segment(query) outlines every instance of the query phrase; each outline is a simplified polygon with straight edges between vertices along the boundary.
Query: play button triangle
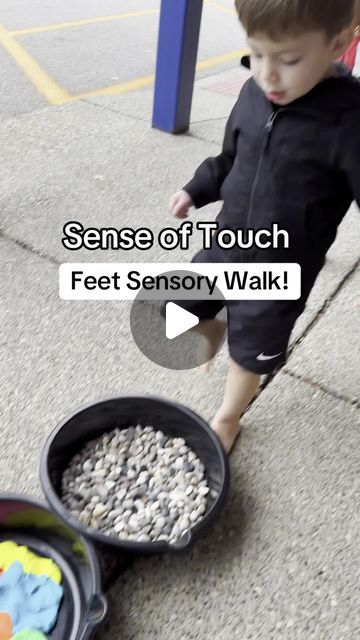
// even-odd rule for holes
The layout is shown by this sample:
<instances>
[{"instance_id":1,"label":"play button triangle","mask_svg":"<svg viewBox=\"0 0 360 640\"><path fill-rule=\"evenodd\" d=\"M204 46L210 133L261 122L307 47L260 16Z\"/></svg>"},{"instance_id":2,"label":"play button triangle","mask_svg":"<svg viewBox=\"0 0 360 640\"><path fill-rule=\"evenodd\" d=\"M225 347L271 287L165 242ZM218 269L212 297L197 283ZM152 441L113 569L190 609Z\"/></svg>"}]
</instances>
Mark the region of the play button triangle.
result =
<instances>
[{"instance_id":1,"label":"play button triangle","mask_svg":"<svg viewBox=\"0 0 360 640\"><path fill-rule=\"evenodd\" d=\"M174 303L170 302L166 304L166 337L170 340L184 333L195 326L199 323L199 318L181 307Z\"/></svg>"}]
</instances>

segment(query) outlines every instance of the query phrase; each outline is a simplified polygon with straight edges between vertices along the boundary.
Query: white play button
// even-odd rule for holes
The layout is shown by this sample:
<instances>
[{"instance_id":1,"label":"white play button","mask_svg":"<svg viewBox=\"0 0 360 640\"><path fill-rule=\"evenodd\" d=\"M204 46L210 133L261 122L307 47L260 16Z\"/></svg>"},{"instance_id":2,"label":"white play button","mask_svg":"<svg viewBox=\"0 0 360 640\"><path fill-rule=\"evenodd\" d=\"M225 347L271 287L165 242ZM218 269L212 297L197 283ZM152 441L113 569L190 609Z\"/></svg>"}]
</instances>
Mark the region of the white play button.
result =
<instances>
[{"instance_id":1,"label":"white play button","mask_svg":"<svg viewBox=\"0 0 360 640\"><path fill-rule=\"evenodd\" d=\"M195 330L191 331L200 321L196 313L197 309L196 305L187 304L188 296L188 290L184 287L176 291L166 290L161 293L161 299L150 297L153 292L142 286L131 307L130 319L131 331L134 341L144 356L157 365L173 370L188 370L205 364L208 351L203 348L203 337ZM200 274L182 269L179 262L179 270L167 271L160 275L172 276L182 280L185 274L196 278ZM206 302L212 301L212 296L204 279L202 288L197 292L199 300ZM222 301L225 307L225 300L220 289L216 288L216 300Z\"/></svg>"},{"instance_id":2,"label":"white play button","mask_svg":"<svg viewBox=\"0 0 360 640\"><path fill-rule=\"evenodd\" d=\"M166 303L166 337L170 340L184 333L195 326L199 323L199 318L195 315L189 312L173 302Z\"/></svg>"}]
</instances>

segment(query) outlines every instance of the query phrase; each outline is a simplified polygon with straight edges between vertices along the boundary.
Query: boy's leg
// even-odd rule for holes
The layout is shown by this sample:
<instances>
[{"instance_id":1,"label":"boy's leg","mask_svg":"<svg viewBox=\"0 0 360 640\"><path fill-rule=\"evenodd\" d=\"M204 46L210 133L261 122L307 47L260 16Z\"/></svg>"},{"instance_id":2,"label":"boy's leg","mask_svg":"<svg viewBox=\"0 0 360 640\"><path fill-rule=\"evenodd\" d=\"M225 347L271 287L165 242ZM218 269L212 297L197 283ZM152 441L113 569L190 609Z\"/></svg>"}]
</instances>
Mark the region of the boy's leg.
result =
<instances>
[{"instance_id":1,"label":"boy's leg","mask_svg":"<svg viewBox=\"0 0 360 640\"><path fill-rule=\"evenodd\" d=\"M215 417L212 423L212 427L218 436L226 452L230 452L240 431L240 426L239 421L246 408L253 398L259 387L261 378L260 375L249 371L239 366L235 361L230 358L230 362L226 382L222 404Z\"/></svg>"},{"instance_id":2,"label":"boy's leg","mask_svg":"<svg viewBox=\"0 0 360 640\"><path fill-rule=\"evenodd\" d=\"M224 301L220 300L178 300L174 299L173 302L177 305L195 315L199 318L199 324L194 327L191 331L203 337L204 341L199 346L197 359L199 363L206 363L201 365L202 370L208 370L210 366L211 362L223 340L227 326L227 322L216 317L224 307ZM167 300L162 302L160 310L160 314L164 319L166 316L166 304L171 300Z\"/></svg>"},{"instance_id":3,"label":"boy's leg","mask_svg":"<svg viewBox=\"0 0 360 640\"><path fill-rule=\"evenodd\" d=\"M279 308L270 303L260 301L251 304L246 302L242 303L228 304L228 338L230 357L230 362L222 404L213 421L212 426L219 437L226 451L230 451L240 431L239 420L258 390L262 375L270 374L286 361L288 343L295 319L294 314L281 317L274 314ZM260 323L258 319L264 319L264 324Z\"/></svg>"},{"instance_id":4,"label":"boy's leg","mask_svg":"<svg viewBox=\"0 0 360 640\"><path fill-rule=\"evenodd\" d=\"M221 345L225 335L227 325L226 321L218 318L212 318L214 319L204 320L194 327L192 331L205 338L199 348L198 359L199 362L204 363L201 367L202 371L209 372L213 360L218 350Z\"/></svg>"}]
</instances>

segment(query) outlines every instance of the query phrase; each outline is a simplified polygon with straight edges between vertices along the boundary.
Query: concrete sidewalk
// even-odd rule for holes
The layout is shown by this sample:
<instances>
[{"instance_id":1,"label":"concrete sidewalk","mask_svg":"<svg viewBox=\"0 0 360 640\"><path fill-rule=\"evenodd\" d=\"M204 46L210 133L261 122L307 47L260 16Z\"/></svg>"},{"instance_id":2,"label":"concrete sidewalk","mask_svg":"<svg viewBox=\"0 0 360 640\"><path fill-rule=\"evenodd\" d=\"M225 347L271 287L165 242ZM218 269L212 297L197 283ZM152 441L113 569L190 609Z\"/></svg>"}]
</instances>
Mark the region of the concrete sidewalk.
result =
<instances>
[{"instance_id":1,"label":"concrete sidewalk","mask_svg":"<svg viewBox=\"0 0 360 640\"><path fill-rule=\"evenodd\" d=\"M359 636L357 568L360 561L359 470L360 426L359 307L360 275L359 257L360 215L354 206L345 219L309 302L308 308L296 327L289 362L260 395L245 416L243 434L231 458L232 484L226 509L216 526L185 556L138 559L111 591L111 617L99 636L105 640L204 640L210 637L267 640L351 640ZM226 351L221 352L209 379L194 371L178 372L158 368L141 355L130 336L128 303L64 302L58 298L58 264L75 260L61 245L62 227L67 220L80 220L84 226L149 226L155 232L173 223L167 212L168 196L187 181L201 160L219 152L226 118L235 100L230 88L242 79L238 69L198 81L195 90L191 129L188 135L175 137L150 129L152 94L150 90L45 109L0 123L1 282L0 287L2 337L0 341L1 375L0 413L2 418L0 479L2 491L41 495L38 478L39 455L45 439L60 420L78 406L102 397L131 392L151 393L182 402L210 419L219 403L226 370ZM168 253L155 248L145 254L139 251L125 257L114 252L102 252L101 261L170 261ZM98 252L76 252L76 261L100 261ZM191 252L171 252L171 261L189 260L197 247L194 242ZM213 205L196 214L198 219L210 220L220 207Z\"/></svg>"}]
</instances>

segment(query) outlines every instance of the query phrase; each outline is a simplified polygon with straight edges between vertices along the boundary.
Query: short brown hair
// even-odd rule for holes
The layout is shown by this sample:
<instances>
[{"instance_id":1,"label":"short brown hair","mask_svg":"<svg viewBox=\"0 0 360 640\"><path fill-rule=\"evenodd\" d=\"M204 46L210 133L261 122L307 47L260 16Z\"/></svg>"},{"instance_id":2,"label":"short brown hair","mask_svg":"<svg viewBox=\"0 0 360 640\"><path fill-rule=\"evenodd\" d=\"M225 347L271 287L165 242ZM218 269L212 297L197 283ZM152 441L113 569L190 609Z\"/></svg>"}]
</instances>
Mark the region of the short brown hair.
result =
<instances>
[{"instance_id":1,"label":"short brown hair","mask_svg":"<svg viewBox=\"0 0 360 640\"><path fill-rule=\"evenodd\" d=\"M235 0L236 9L240 20L247 33L251 35L259 31L275 39L286 33L294 35L313 30L322 31L330 38L334 37L344 29L350 26L354 15L354 8L355 0Z\"/></svg>"}]
</instances>

